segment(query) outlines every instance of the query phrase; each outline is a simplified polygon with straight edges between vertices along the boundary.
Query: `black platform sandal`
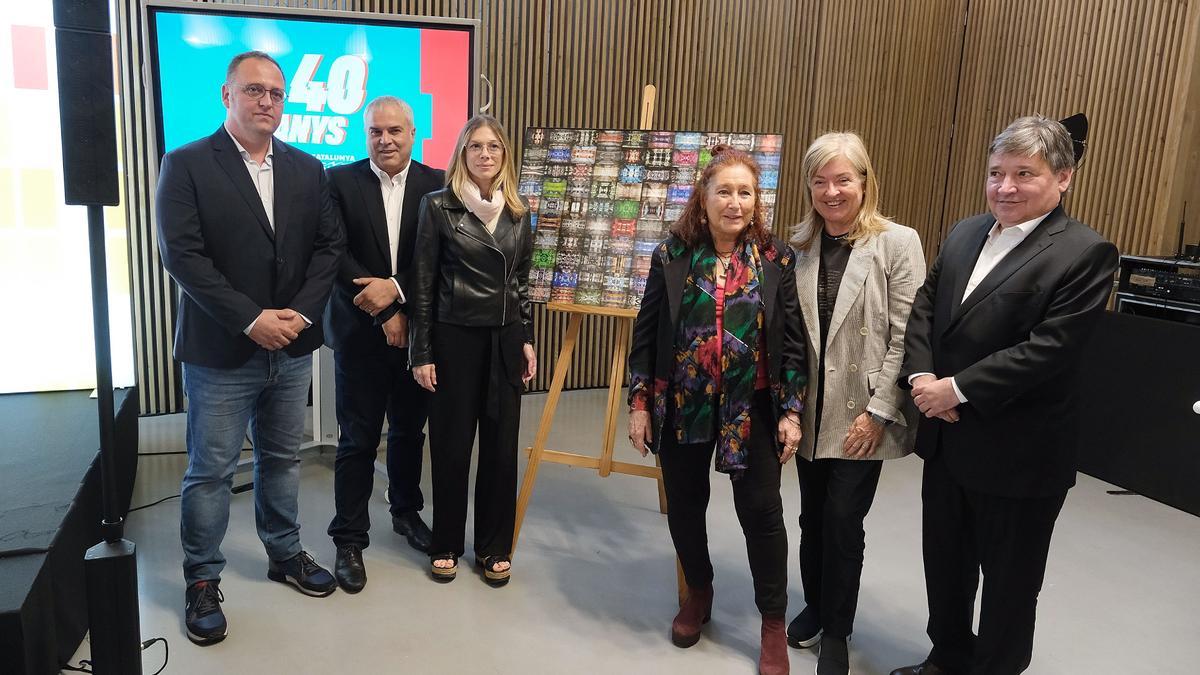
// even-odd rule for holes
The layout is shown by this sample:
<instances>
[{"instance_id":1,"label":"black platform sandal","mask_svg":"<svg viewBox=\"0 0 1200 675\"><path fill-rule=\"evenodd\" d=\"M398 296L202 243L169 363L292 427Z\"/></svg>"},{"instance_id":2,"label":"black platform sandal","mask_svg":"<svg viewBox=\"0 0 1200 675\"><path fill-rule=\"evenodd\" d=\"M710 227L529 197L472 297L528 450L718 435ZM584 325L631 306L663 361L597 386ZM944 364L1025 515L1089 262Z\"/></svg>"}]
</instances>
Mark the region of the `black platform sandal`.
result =
<instances>
[{"instance_id":1,"label":"black platform sandal","mask_svg":"<svg viewBox=\"0 0 1200 675\"><path fill-rule=\"evenodd\" d=\"M457 556L452 553L443 553L431 556L431 574L433 579L440 583L446 583L454 580L457 572ZM450 560L453 564L448 567L439 567L435 563L443 560Z\"/></svg>"},{"instance_id":2,"label":"black platform sandal","mask_svg":"<svg viewBox=\"0 0 1200 675\"><path fill-rule=\"evenodd\" d=\"M491 586L495 587L499 587L508 583L510 579L511 565L511 560L509 556L505 555L492 555L481 558L476 556L476 564L482 572L485 582ZM500 571L493 570L496 564L506 562L510 564L510 568Z\"/></svg>"}]
</instances>

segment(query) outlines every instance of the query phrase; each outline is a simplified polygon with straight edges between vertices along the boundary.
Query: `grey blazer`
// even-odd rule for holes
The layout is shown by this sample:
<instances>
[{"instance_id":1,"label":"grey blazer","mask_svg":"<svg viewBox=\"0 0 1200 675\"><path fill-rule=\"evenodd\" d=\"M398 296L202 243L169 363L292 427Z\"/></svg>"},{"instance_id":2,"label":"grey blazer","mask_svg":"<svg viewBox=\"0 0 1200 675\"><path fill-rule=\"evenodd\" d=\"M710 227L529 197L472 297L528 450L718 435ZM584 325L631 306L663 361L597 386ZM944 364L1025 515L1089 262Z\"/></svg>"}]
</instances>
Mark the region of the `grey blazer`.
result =
<instances>
[{"instance_id":1,"label":"grey blazer","mask_svg":"<svg viewBox=\"0 0 1200 675\"><path fill-rule=\"evenodd\" d=\"M817 312L817 285L820 261L819 243L808 250L798 248L796 269L799 303L804 321L808 363L808 387L799 454L806 459L843 458L844 437L854 419L868 409L897 421L887 427L871 459L896 459L913 451L919 413L907 392L897 387L897 377L903 360L905 330L913 299L926 274L925 262L919 236L914 229L888 221L885 232L854 244L843 276L826 339L824 396L819 439L814 438L820 324Z\"/></svg>"}]
</instances>

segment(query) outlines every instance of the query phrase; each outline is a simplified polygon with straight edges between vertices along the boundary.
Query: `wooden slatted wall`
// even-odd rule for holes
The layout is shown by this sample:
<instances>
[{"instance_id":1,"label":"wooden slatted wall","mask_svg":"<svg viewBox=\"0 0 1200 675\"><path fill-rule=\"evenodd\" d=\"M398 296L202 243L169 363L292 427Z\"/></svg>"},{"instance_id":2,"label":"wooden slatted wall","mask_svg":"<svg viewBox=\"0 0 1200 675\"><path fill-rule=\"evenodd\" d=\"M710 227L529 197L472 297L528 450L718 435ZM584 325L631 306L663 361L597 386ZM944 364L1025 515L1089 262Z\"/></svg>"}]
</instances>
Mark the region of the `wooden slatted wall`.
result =
<instances>
[{"instance_id":1,"label":"wooden slatted wall","mask_svg":"<svg viewBox=\"0 0 1200 675\"><path fill-rule=\"evenodd\" d=\"M1133 3L1116 0L1011 3L998 0L971 0L947 192L943 231L960 218L986 209L983 187L986 149L991 138L1015 116L1036 112L1060 118L1083 110L1091 120L1089 148L1067 203L1072 214L1116 243L1123 253L1164 254L1174 247L1178 216L1176 165L1184 139L1180 134L1185 108L1180 94L1196 79L1197 2L1157 0ZM1186 152L1192 151L1196 139L1193 131Z\"/></svg>"},{"instance_id":2,"label":"wooden slatted wall","mask_svg":"<svg viewBox=\"0 0 1200 675\"><path fill-rule=\"evenodd\" d=\"M492 109L518 143L527 126L637 127L642 86L658 85L655 128L782 132L786 142L776 224L780 235L801 217L805 206L798 164L808 141L825 130L854 129L864 136L882 179L884 211L921 232L928 257L935 254L945 229L960 217L983 209L983 156L988 140L1014 116L1035 110L1064 115L1084 109L1094 118L1091 156L1078 181L1070 208L1131 253L1159 252L1172 242L1183 195L1199 167L1195 152L1197 93L1196 38L1200 0L1073 0L1009 3L992 0L915 0L908 2L797 0L292 0L237 3L480 19L481 69L492 85ZM132 273L134 277L137 365L143 410L157 414L181 409L177 370L170 359L170 332L174 317L169 282L161 270L148 214L157 158L151 158L145 95L138 83L143 53L138 0L119 0L121 58ZM567 386L571 388L606 385L614 328L607 319L588 318ZM533 386L545 389L566 320L537 306L535 318L541 373ZM1200 222L1199 197L1189 209Z\"/></svg>"},{"instance_id":3,"label":"wooden slatted wall","mask_svg":"<svg viewBox=\"0 0 1200 675\"><path fill-rule=\"evenodd\" d=\"M814 74L809 103L813 112L809 138L827 131L856 130L864 139L881 182L882 209L895 221L918 230L930 261L941 239L939 235L947 157L950 147L965 13L968 0L940 2L826 3L819 17L819 45L811 67ZM803 152L799 142L788 149ZM802 184L798 175L792 185Z\"/></svg>"},{"instance_id":4,"label":"wooden slatted wall","mask_svg":"<svg viewBox=\"0 0 1200 675\"><path fill-rule=\"evenodd\" d=\"M777 131L794 140L807 134L807 109L794 103L803 98L809 71L801 67L812 47L813 25L799 17L799 2L720 2L689 0L614 2L603 0L545 3L546 52L544 85L537 109L524 125L633 128L638 126L643 85L655 84L658 89L653 128L758 132ZM606 385L615 331L611 319L587 318L566 385L571 388ZM538 314L539 360L543 367L538 388L548 387L553 358L566 325L566 318ZM781 191L777 223L787 223L798 210L796 192ZM794 165L785 151L782 184L790 184L789 171Z\"/></svg>"}]
</instances>

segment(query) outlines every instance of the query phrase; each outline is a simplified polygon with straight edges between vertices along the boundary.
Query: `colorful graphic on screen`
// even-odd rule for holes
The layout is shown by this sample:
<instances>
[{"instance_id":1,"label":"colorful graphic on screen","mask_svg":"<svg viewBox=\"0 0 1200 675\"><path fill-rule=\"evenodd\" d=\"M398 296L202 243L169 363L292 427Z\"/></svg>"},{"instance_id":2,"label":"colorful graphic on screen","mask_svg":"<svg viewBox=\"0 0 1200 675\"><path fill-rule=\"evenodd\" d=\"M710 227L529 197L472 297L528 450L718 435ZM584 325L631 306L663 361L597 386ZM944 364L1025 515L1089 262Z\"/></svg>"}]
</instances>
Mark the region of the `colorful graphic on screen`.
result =
<instances>
[{"instance_id":1,"label":"colorful graphic on screen","mask_svg":"<svg viewBox=\"0 0 1200 675\"><path fill-rule=\"evenodd\" d=\"M282 18L151 7L152 42L157 48L156 75L161 113L160 148L163 152L211 134L225 118L219 92L230 58L247 50L261 50L279 61L287 81L287 97L276 137L317 157L328 167L366 158L366 138L361 115L368 101L383 94L401 97L413 108L416 131L413 158L433 167L446 168L458 133L469 114L473 83L471 34L468 26L418 27L395 24L333 22L327 18Z\"/></svg>"}]
</instances>

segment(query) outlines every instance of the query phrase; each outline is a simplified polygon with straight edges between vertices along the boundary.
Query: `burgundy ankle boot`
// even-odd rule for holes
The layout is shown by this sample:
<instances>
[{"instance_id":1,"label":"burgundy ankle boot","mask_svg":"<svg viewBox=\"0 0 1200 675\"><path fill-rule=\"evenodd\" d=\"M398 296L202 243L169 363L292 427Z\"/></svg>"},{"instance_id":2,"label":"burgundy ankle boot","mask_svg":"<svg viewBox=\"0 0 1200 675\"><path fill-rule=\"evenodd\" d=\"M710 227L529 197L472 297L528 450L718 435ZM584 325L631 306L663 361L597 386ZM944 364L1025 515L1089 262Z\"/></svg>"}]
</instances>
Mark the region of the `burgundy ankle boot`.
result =
<instances>
[{"instance_id":1,"label":"burgundy ankle boot","mask_svg":"<svg viewBox=\"0 0 1200 675\"><path fill-rule=\"evenodd\" d=\"M789 665L785 624L783 616L769 616L763 615L761 629L761 648L759 662L759 675L789 675Z\"/></svg>"},{"instance_id":2,"label":"burgundy ankle boot","mask_svg":"<svg viewBox=\"0 0 1200 675\"><path fill-rule=\"evenodd\" d=\"M703 588L689 588L687 597L673 621L671 629L671 638L674 645L681 648L691 647L699 641L702 624L707 623L710 619L713 596L713 589L710 585Z\"/></svg>"}]
</instances>

